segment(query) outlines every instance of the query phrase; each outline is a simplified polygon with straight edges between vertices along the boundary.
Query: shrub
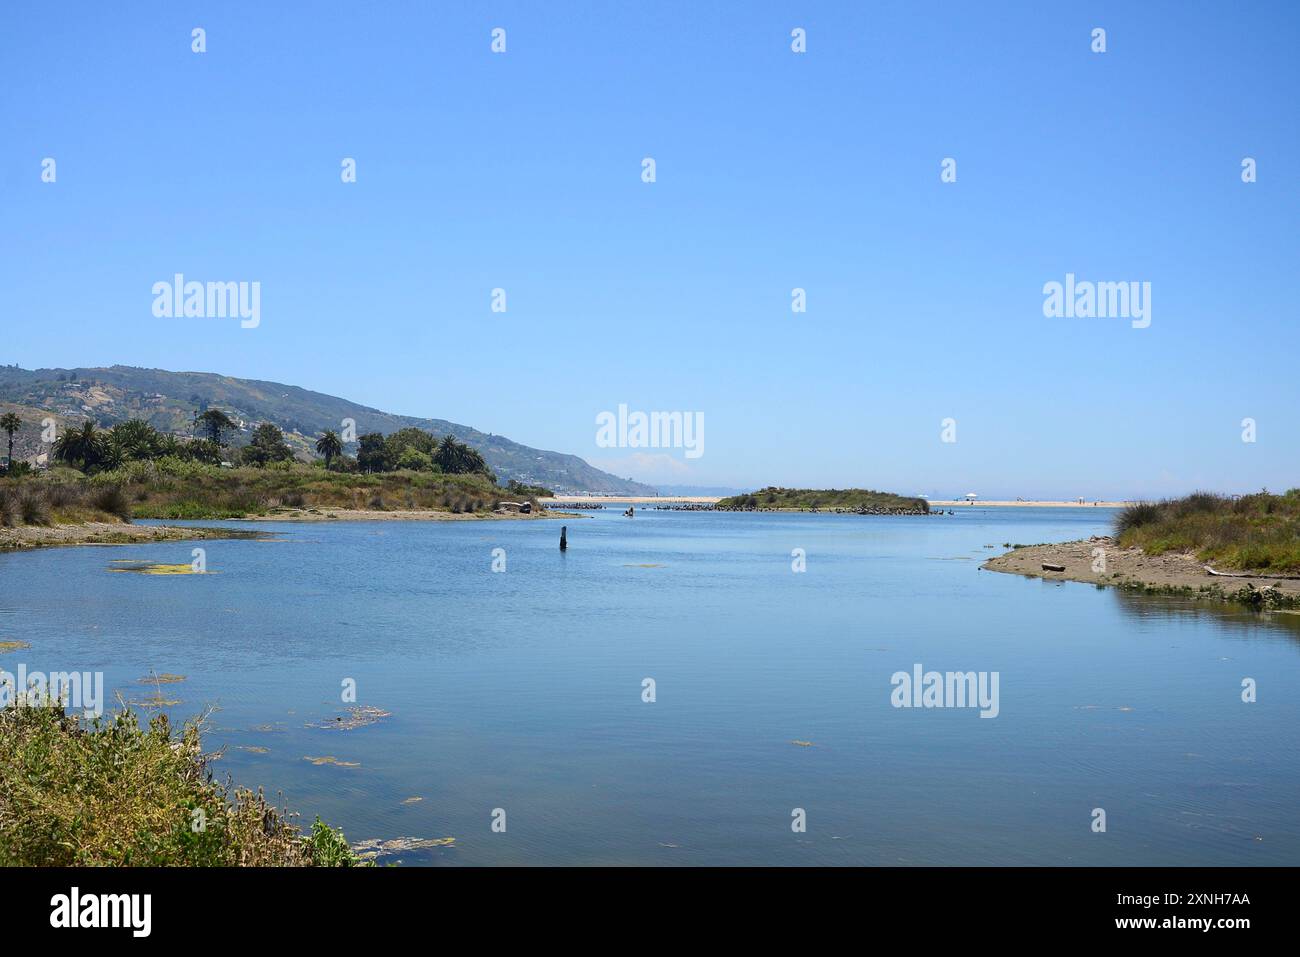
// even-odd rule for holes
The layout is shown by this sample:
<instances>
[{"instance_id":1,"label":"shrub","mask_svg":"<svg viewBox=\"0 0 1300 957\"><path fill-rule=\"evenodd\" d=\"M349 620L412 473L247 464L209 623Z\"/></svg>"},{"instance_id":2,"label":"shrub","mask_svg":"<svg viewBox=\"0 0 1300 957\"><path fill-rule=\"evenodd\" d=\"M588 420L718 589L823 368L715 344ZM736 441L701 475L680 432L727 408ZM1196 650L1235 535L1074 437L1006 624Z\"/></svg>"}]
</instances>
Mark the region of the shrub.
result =
<instances>
[{"instance_id":1,"label":"shrub","mask_svg":"<svg viewBox=\"0 0 1300 957\"><path fill-rule=\"evenodd\" d=\"M1161 513L1160 507L1156 504L1145 502L1139 502L1126 506L1115 519L1115 531L1117 538L1130 530L1151 524L1159 520Z\"/></svg>"},{"instance_id":2,"label":"shrub","mask_svg":"<svg viewBox=\"0 0 1300 957\"><path fill-rule=\"evenodd\" d=\"M20 518L20 511L18 507L17 498L11 489L3 488L0 492L0 525L7 527L13 527L19 524Z\"/></svg>"},{"instance_id":3,"label":"shrub","mask_svg":"<svg viewBox=\"0 0 1300 957\"><path fill-rule=\"evenodd\" d=\"M24 486L18 490L18 511L24 524L35 525L47 525L51 524L50 511L50 500L44 490Z\"/></svg>"},{"instance_id":4,"label":"shrub","mask_svg":"<svg viewBox=\"0 0 1300 957\"><path fill-rule=\"evenodd\" d=\"M90 496L90 504L95 508L101 511L117 517L129 523L131 516L130 500L121 485L113 485L94 490Z\"/></svg>"},{"instance_id":5,"label":"shrub","mask_svg":"<svg viewBox=\"0 0 1300 957\"><path fill-rule=\"evenodd\" d=\"M267 802L261 790L236 789L214 780L200 745L200 721L188 722L174 735L166 714L155 715L143 726L130 708L85 725L56 705L35 702L0 710L0 866L356 866L364 863L351 851L342 835L317 821L309 838L300 833L285 813Z\"/></svg>"}]
</instances>

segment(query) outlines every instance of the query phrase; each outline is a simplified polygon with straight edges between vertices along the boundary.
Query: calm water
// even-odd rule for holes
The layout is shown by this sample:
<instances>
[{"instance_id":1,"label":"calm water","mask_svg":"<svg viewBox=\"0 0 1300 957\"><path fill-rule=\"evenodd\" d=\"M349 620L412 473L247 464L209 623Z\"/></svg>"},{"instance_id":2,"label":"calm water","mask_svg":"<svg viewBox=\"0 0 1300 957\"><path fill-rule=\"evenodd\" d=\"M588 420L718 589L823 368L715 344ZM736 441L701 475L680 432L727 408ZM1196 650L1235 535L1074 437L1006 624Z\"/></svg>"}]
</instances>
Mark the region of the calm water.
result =
<instances>
[{"instance_id":1,"label":"calm water","mask_svg":"<svg viewBox=\"0 0 1300 957\"><path fill-rule=\"evenodd\" d=\"M456 846L402 854L407 864L1300 864L1300 616L1224 612L1071 584L1051 584L977 570L1003 544L1074 539L1105 531L1109 512L1087 509L972 510L937 519L639 511L632 521L612 509L569 521L570 551L558 552L559 522L259 524L275 541L206 541L210 575L166 577L108 573L113 559L189 562L191 543L0 554L0 637L32 644L0 658L2 668L104 670L108 687L139 697L137 679L152 670L189 676L163 691L181 700L176 717L216 704L209 746L228 746L218 770L344 828L349 838L454 837ZM927 669L1000 672L1000 716L989 721L970 709L893 709L890 675L918 663ZM305 726L338 713L343 679L356 679L359 702L393 712L380 724L345 732ZM1244 676L1258 680L1259 702L1241 703ZM1107 810L1107 834L1091 833L1092 808ZM332 756L360 767L314 766L304 756ZM791 549L807 550L807 573L791 573ZM491 833L492 809L506 809L507 833ZM808 832L792 833L791 810L806 809ZM492 573L492 549L506 549L507 571ZM641 701L644 677L656 680L657 702Z\"/></svg>"}]
</instances>

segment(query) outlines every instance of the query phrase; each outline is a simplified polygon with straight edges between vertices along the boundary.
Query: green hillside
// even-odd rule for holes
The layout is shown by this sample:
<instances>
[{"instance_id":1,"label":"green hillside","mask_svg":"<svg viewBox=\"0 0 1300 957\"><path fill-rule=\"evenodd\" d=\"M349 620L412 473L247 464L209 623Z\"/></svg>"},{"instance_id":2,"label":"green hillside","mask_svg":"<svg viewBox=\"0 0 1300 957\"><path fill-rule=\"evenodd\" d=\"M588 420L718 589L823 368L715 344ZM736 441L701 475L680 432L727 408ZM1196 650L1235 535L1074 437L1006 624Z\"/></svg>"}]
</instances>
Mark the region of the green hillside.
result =
<instances>
[{"instance_id":1,"label":"green hillside","mask_svg":"<svg viewBox=\"0 0 1300 957\"><path fill-rule=\"evenodd\" d=\"M11 410L35 427L43 416L52 414L61 424L78 424L88 417L104 428L133 417L143 419L162 431L189 435L196 410L218 407L239 421L244 441L257 423L270 421L284 430L287 441L303 459L311 456L314 439L327 429L340 430L343 419L354 419L358 435L376 431L388 434L405 427L417 427L441 436L449 434L478 450L503 484L511 479L563 493L654 495L654 488L598 470L577 456L532 448L499 436L440 419L396 415L297 386L197 372L177 372L129 367L24 370L16 366L0 366L0 414ZM24 428L14 450L17 459L43 452L35 429Z\"/></svg>"}]
</instances>

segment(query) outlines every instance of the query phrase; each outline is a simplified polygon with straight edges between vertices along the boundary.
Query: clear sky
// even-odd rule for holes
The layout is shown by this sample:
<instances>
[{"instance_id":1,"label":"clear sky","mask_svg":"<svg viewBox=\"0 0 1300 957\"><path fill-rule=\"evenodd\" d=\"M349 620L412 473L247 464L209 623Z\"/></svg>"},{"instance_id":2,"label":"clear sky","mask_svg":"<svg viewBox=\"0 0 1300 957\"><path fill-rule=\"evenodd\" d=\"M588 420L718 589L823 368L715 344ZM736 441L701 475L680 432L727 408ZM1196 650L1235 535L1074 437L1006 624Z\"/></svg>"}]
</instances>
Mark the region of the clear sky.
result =
<instances>
[{"instance_id":1,"label":"clear sky","mask_svg":"<svg viewBox=\"0 0 1300 957\"><path fill-rule=\"evenodd\" d=\"M912 494L1093 498L1300 486L1300 296L1300 3L623 3L95 2L10 5L0 28L0 276L6 296L0 361L28 367L127 364L281 380L400 413L441 417L584 458L634 479L680 484L865 486ZM152 285L179 272L188 279L261 282L261 324L154 317ZM704 455L597 448L595 417L618 408L704 413ZM1136 330L1127 319L1045 318L1043 285L1069 273L1088 280L1151 282L1151 326ZM807 289L807 313L791 312L791 288ZM342 158L356 159L357 183L341 183ZM943 158L957 160L957 182L939 181ZM1242 158L1256 159L1258 182L1242 183ZM492 288L506 289L507 312L490 311ZM192 53L192 28L206 29L207 53ZM1093 27L1106 29L1106 53L1091 52ZM506 53L489 49L494 27L506 29ZM794 28L806 29L807 53L790 50ZM642 182L642 158L655 158L657 182ZM41 182L43 158L56 159L56 182ZM1257 442L1241 441L1245 417L1257 420ZM941 421L956 419L956 442L941 441Z\"/></svg>"}]
</instances>

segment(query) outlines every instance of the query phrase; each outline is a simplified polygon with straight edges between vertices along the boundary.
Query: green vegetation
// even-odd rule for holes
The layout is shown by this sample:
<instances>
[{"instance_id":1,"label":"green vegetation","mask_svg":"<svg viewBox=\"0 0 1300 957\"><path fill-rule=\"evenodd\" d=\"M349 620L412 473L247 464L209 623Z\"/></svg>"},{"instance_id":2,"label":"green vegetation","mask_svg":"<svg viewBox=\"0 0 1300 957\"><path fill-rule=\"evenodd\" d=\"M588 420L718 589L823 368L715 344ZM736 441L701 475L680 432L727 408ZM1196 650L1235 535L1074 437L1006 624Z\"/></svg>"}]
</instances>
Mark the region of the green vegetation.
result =
<instances>
[{"instance_id":1,"label":"green vegetation","mask_svg":"<svg viewBox=\"0 0 1300 957\"><path fill-rule=\"evenodd\" d=\"M267 514L281 508L300 509L341 508L345 509L398 510L440 509L458 513L490 512L503 497L503 492L483 476L404 472L369 475L326 471L322 468L290 463L262 468L223 468L162 460L95 477L100 482L119 482L131 501L136 517L171 519L228 518Z\"/></svg>"},{"instance_id":2,"label":"green vegetation","mask_svg":"<svg viewBox=\"0 0 1300 957\"><path fill-rule=\"evenodd\" d=\"M80 474L68 469L60 469L53 475L19 477L0 479L0 526L81 524L90 521L109 522L129 521L131 512L128 500L120 487L112 484L87 482Z\"/></svg>"},{"instance_id":3,"label":"green vegetation","mask_svg":"<svg viewBox=\"0 0 1300 957\"><path fill-rule=\"evenodd\" d=\"M446 474L480 474L495 482L495 477L479 452L448 434L439 439L433 434L414 427L407 427L385 436L379 433L368 433L358 438L358 452L355 462L357 470L366 473L382 473L398 470L427 471Z\"/></svg>"},{"instance_id":4,"label":"green vegetation","mask_svg":"<svg viewBox=\"0 0 1300 957\"><path fill-rule=\"evenodd\" d=\"M549 498L554 496L554 492L550 489L541 486L525 484L512 479L508 483L506 490L510 495L520 499L530 499Z\"/></svg>"},{"instance_id":5,"label":"green vegetation","mask_svg":"<svg viewBox=\"0 0 1300 957\"><path fill-rule=\"evenodd\" d=\"M87 474L118 468L125 463L170 458L216 464L221 461L222 449L218 443L210 439L185 439L159 432L142 420L129 420L119 423L109 430L98 430L92 421L87 420L79 427L65 429L53 444L53 460Z\"/></svg>"},{"instance_id":6,"label":"green vegetation","mask_svg":"<svg viewBox=\"0 0 1300 957\"><path fill-rule=\"evenodd\" d=\"M134 461L88 476L67 467L13 479L0 479L0 518L6 526L75 524L90 521L129 521L132 517L180 520L239 518L273 514L280 509L441 510L459 514L485 513L517 495L495 486L487 477L477 474L456 475L405 471L368 475L325 470L318 465L284 462L261 467L222 467L166 456L153 461Z\"/></svg>"},{"instance_id":7,"label":"green vegetation","mask_svg":"<svg viewBox=\"0 0 1300 957\"><path fill-rule=\"evenodd\" d=\"M281 427L266 421L255 426L247 445L227 448L222 441L238 426L221 410L209 409L194 417L194 439L161 433L142 419L130 419L100 431L90 419L78 427L65 428L53 445L54 460L88 474L114 470L129 463L171 458L213 464L229 463L260 468L296 460ZM334 430L326 430L315 442L315 451L323 457L325 469L346 472L382 473L402 470L461 475L478 474L495 483L495 477L479 452L448 434L441 437L411 426L385 436L377 432L360 436L358 458L346 457L342 440ZM11 413L0 419L0 432L11 425L19 432L23 422Z\"/></svg>"},{"instance_id":8,"label":"green vegetation","mask_svg":"<svg viewBox=\"0 0 1300 957\"><path fill-rule=\"evenodd\" d=\"M1181 498L1153 503L1138 503L1125 508L1116 519L1115 534L1121 546L1142 548L1147 554L1158 555L1167 552L1189 552L1221 569L1284 572L1300 572L1300 489L1293 489L1281 495L1262 492L1236 498L1201 492Z\"/></svg>"},{"instance_id":9,"label":"green vegetation","mask_svg":"<svg viewBox=\"0 0 1300 957\"><path fill-rule=\"evenodd\" d=\"M829 490L793 489L774 487L768 487L752 493L722 499L715 506L719 509L781 509L796 510L827 509L861 510L871 512L886 512L929 513L928 503L923 499L861 489Z\"/></svg>"},{"instance_id":10,"label":"green vegetation","mask_svg":"<svg viewBox=\"0 0 1300 957\"><path fill-rule=\"evenodd\" d=\"M174 735L165 713L154 715L144 727L130 708L87 724L49 704L20 704L0 710L0 866L366 866L338 832L317 820L308 835L290 823L291 816L268 803L261 790L235 789L214 780L200 746L201 721L188 722Z\"/></svg>"},{"instance_id":11,"label":"green vegetation","mask_svg":"<svg viewBox=\"0 0 1300 957\"><path fill-rule=\"evenodd\" d=\"M285 441L282 430L272 423L260 423L254 431L249 444L240 450L239 460L242 464L259 467L278 462L289 462L294 460L293 452Z\"/></svg>"}]
</instances>

